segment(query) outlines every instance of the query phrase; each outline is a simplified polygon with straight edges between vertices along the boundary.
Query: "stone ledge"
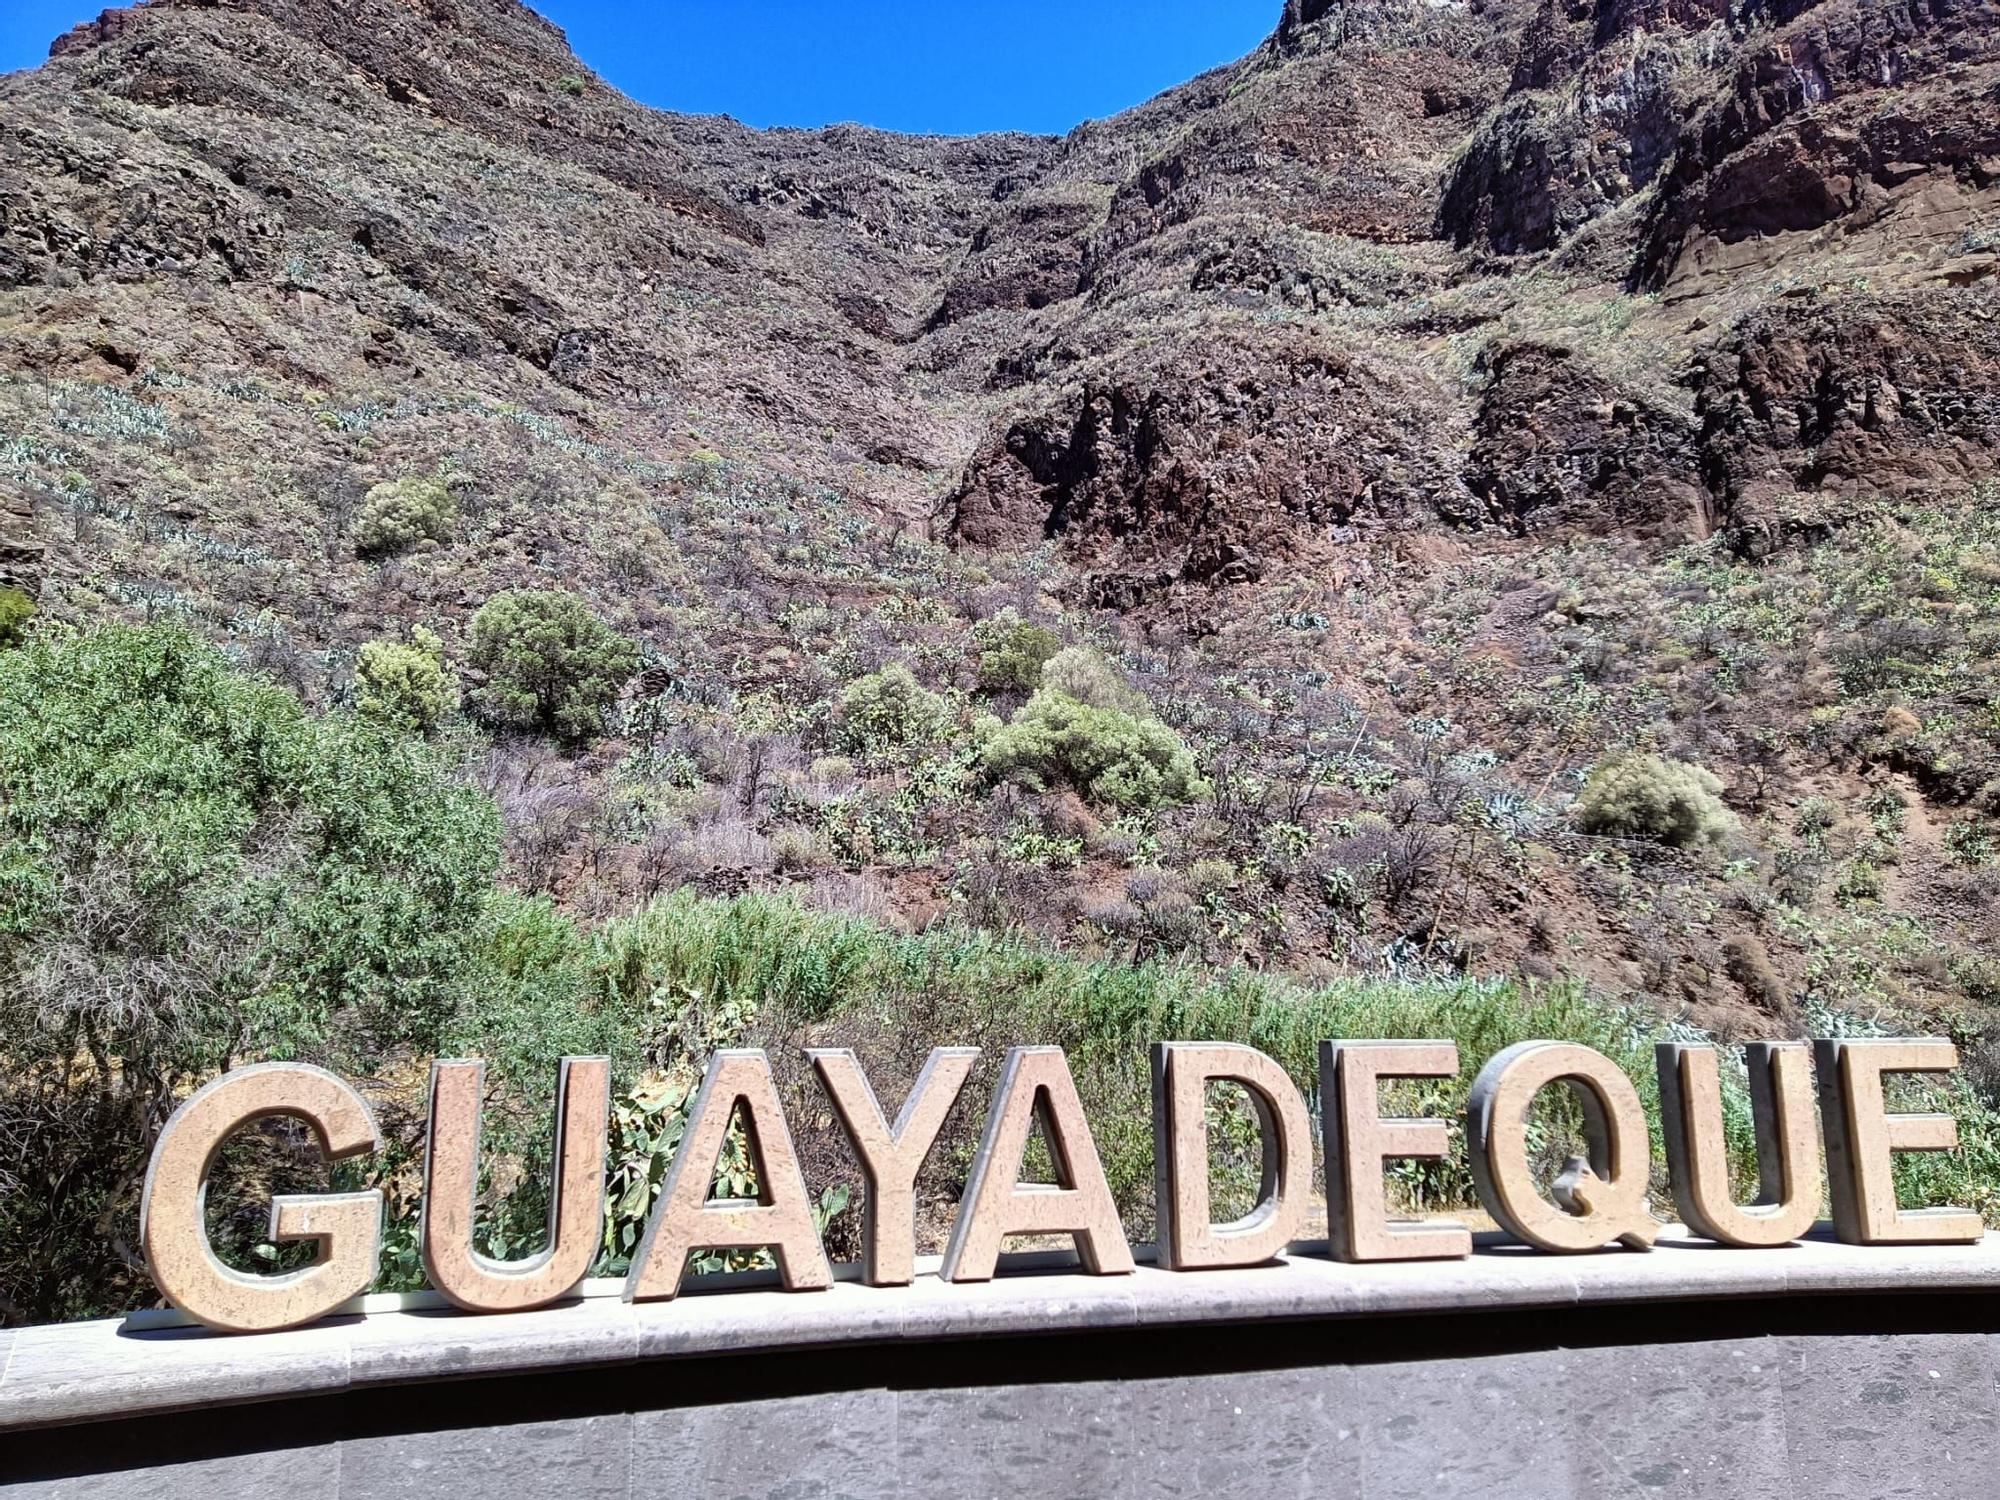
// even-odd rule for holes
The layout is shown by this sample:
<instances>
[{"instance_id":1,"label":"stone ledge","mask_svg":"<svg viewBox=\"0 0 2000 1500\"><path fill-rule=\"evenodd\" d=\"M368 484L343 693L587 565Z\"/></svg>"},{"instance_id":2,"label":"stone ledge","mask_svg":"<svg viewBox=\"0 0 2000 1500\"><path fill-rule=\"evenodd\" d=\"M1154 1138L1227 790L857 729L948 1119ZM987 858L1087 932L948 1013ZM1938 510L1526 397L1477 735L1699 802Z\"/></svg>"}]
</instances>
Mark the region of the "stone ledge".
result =
<instances>
[{"instance_id":1,"label":"stone ledge","mask_svg":"<svg viewBox=\"0 0 2000 1500\"><path fill-rule=\"evenodd\" d=\"M1669 1229L1651 1254L1616 1250L1576 1258L1543 1255L1494 1235L1482 1235L1470 1261L1352 1266L1325 1259L1324 1245L1301 1245L1270 1267L1173 1274L1143 1264L1133 1277L1087 1277L1063 1256L1014 1256L993 1283L955 1286L936 1280L934 1262L909 1289L872 1289L846 1278L827 1291L789 1294L751 1277L705 1279L673 1302L627 1305L616 1282L590 1283L579 1300L534 1313L481 1317L444 1309L433 1297L374 1298L308 1329L260 1336L220 1336L164 1314L0 1332L0 1430L117 1418L434 1380L728 1353L1124 1328L1562 1307L1656 1301L2000 1289L2000 1235L1974 1246L1861 1248L1837 1244L1823 1231L1798 1246L1733 1252Z\"/></svg>"}]
</instances>

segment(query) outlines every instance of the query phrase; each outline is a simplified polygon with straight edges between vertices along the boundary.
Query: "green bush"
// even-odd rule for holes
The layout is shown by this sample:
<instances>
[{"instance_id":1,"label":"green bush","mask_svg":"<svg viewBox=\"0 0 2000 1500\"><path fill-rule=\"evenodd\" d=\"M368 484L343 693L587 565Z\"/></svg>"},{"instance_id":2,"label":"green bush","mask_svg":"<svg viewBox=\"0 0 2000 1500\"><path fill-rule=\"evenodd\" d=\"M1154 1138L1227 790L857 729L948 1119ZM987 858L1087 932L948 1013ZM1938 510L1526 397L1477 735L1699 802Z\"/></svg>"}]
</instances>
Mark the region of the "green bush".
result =
<instances>
[{"instance_id":1,"label":"green bush","mask_svg":"<svg viewBox=\"0 0 2000 1500\"><path fill-rule=\"evenodd\" d=\"M1027 622L1012 608L974 626L974 636L978 651L978 682L981 690L990 694L1032 690L1039 684L1045 665L1062 650L1060 638L1054 630Z\"/></svg>"},{"instance_id":2,"label":"green bush","mask_svg":"<svg viewBox=\"0 0 2000 1500\"><path fill-rule=\"evenodd\" d=\"M499 861L499 824L490 801L458 782L448 756L350 715L314 716L284 688L234 668L219 650L175 629L108 628L90 633L46 632L0 658L0 1315L46 1320L118 1309L142 1292L117 1244L131 1242L136 1192L154 1133L186 1090L243 1061L293 1056L364 1076L395 1060L437 1053L483 985L479 973L482 922ZM222 1237L242 1247L264 1238L254 1194L217 1191L214 1202L239 1206Z\"/></svg>"},{"instance_id":3,"label":"green bush","mask_svg":"<svg viewBox=\"0 0 2000 1500\"><path fill-rule=\"evenodd\" d=\"M410 477L375 485L363 499L356 531L356 549L361 556L386 556L401 552L426 541L441 543L449 540L458 518L458 505L447 483L436 478Z\"/></svg>"},{"instance_id":4,"label":"green bush","mask_svg":"<svg viewBox=\"0 0 2000 1500\"><path fill-rule=\"evenodd\" d=\"M1722 783L1715 775L1699 766L1649 753L1626 751L1606 755L1592 771L1575 807L1578 826L1587 833L1656 841L1678 849L1721 844L1735 824L1732 816L1721 800Z\"/></svg>"},{"instance_id":5,"label":"green bush","mask_svg":"<svg viewBox=\"0 0 2000 1500\"><path fill-rule=\"evenodd\" d=\"M1117 708L1093 706L1045 686L1005 725L988 719L981 734L980 760L989 780L1016 780L1038 791L1068 785L1092 802L1131 812L1181 805L1209 794L1187 744L1163 722Z\"/></svg>"},{"instance_id":6,"label":"green bush","mask_svg":"<svg viewBox=\"0 0 2000 1500\"><path fill-rule=\"evenodd\" d=\"M906 665L895 663L853 681L842 692L837 707L837 725L844 747L859 754L877 754L935 742L951 731L955 716L945 698L922 687Z\"/></svg>"},{"instance_id":7,"label":"green bush","mask_svg":"<svg viewBox=\"0 0 2000 1500\"><path fill-rule=\"evenodd\" d=\"M599 619L580 596L557 590L511 590L492 597L472 620L469 661L486 679L468 697L476 712L496 726L539 730L576 743L602 733L609 708L640 665L639 648Z\"/></svg>"},{"instance_id":8,"label":"green bush","mask_svg":"<svg viewBox=\"0 0 2000 1500\"><path fill-rule=\"evenodd\" d=\"M34 600L22 590L12 587L0 587L0 650L18 645L25 639L30 625L38 612Z\"/></svg>"},{"instance_id":9,"label":"green bush","mask_svg":"<svg viewBox=\"0 0 2000 1500\"><path fill-rule=\"evenodd\" d=\"M1039 686L1092 708L1122 711L1129 714L1145 714L1150 708L1144 696L1129 686L1101 653L1091 647L1077 646L1060 651L1045 664L1039 679Z\"/></svg>"},{"instance_id":10,"label":"green bush","mask_svg":"<svg viewBox=\"0 0 2000 1500\"><path fill-rule=\"evenodd\" d=\"M457 704L457 684L444 661L441 640L432 632L417 626L408 643L389 640L368 641L360 650L356 671L356 707L366 717L399 730L429 733Z\"/></svg>"}]
</instances>

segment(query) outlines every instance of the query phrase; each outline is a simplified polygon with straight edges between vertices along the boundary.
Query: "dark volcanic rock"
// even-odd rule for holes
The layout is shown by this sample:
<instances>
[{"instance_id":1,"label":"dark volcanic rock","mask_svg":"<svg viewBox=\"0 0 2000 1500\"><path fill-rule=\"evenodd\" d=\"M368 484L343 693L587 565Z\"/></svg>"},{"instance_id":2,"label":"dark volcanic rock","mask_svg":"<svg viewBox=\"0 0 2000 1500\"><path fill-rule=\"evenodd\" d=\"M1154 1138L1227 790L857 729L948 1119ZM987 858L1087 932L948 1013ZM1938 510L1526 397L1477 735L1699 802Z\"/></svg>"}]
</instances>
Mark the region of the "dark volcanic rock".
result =
<instances>
[{"instance_id":1,"label":"dark volcanic rock","mask_svg":"<svg viewBox=\"0 0 2000 1500\"><path fill-rule=\"evenodd\" d=\"M1691 242L1707 235L1728 244L1748 236L1816 229L1847 216L1879 213L1892 189L1915 174L1940 170L1985 184L1994 147L1993 70L2000 53L2000 11L1990 0L1926 0L1922 3L1866 4L1856 0L1828 0L1822 5L1796 8L1775 31L1750 33L1679 140L1673 168L1643 241L1637 274L1650 285L1664 283Z\"/></svg>"},{"instance_id":2,"label":"dark volcanic rock","mask_svg":"<svg viewBox=\"0 0 2000 1500\"><path fill-rule=\"evenodd\" d=\"M1522 534L1556 527L1630 531L1679 541L1708 533L1712 522L1692 431L1685 420L1650 406L1579 365L1568 350L1537 345L1504 346L1485 362L1486 386L1481 398L1466 483L1488 518Z\"/></svg>"},{"instance_id":3,"label":"dark volcanic rock","mask_svg":"<svg viewBox=\"0 0 2000 1500\"><path fill-rule=\"evenodd\" d=\"M974 457L963 486L947 501L950 536L962 545L1024 547L1052 537L1090 563L1096 597L1124 608L1172 585L1246 582L1305 565L1336 531L1358 520L1376 526L1424 512L1434 495L1452 482L1436 457L1446 443L1415 420L1437 403L1408 377L1307 335L1212 352L1196 367L1108 373L1086 383L1076 398L1046 412L1016 420Z\"/></svg>"},{"instance_id":4,"label":"dark volcanic rock","mask_svg":"<svg viewBox=\"0 0 2000 1500\"><path fill-rule=\"evenodd\" d=\"M1977 288L1916 296L1775 308L1746 322L1700 369L1696 385L1705 461L1727 525L1745 550L1759 551L1814 529L1816 510L1799 508L1798 495L1825 494L1830 506L1866 494L1906 495L1966 486L1992 475L2000 461L2000 312L1991 288Z\"/></svg>"},{"instance_id":5,"label":"dark volcanic rock","mask_svg":"<svg viewBox=\"0 0 2000 1500\"><path fill-rule=\"evenodd\" d=\"M33 507L26 497L0 489L0 587L15 587L32 594L39 589L45 547L33 539Z\"/></svg>"}]
</instances>

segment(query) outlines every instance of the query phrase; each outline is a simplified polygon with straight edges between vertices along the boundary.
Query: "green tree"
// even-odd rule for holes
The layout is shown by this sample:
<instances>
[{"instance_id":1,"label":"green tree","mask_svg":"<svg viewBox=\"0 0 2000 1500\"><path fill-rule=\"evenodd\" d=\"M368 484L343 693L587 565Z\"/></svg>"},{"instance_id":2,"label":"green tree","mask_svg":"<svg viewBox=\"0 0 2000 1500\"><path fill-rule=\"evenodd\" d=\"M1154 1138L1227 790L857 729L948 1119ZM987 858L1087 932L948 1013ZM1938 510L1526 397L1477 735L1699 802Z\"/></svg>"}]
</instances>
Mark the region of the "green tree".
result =
<instances>
[{"instance_id":1,"label":"green tree","mask_svg":"<svg viewBox=\"0 0 2000 1500\"><path fill-rule=\"evenodd\" d=\"M1094 648L1079 646L1057 652L1043 665L1036 694L1006 724L989 717L978 728L981 762L989 780L1014 780L1039 791L1067 785L1092 802L1134 812L1184 804L1209 794L1211 787L1200 775L1191 751L1178 734L1152 714L1146 699Z\"/></svg>"},{"instance_id":2,"label":"green tree","mask_svg":"<svg viewBox=\"0 0 2000 1500\"><path fill-rule=\"evenodd\" d=\"M1118 710L1129 714L1146 715L1150 707L1144 695L1129 685L1100 651L1086 646L1076 646L1060 651L1045 663L1039 678L1039 688L1055 692L1092 708Z\"/></svg>"},{"instance_id":3,"label":"green tree","mask_svg":"<svg viewBox=\"0 0 2000 1500\"><path fill-rule=\"evenodd\" d=\"M974 626L974 636L978 649L978 678L981 691L994 694L1033 689L1039 683L1045 665L1062 650L1060 637L1051 629L1025 621L1018 612L1010 607Z\"/></svg>"},{"instance_id":4,"label":"green tree","mask_svg":"<svg viewBox=\"0 0 2000 1500\"><path fill-rule=\"evenodd\" d=\"M640 664L639 648L599 619L580 596L557 590L511 590L494 596L474 615L469 661L486 679L468 698L478 713L497 726L540 730L574 743L603 733L608 711Z\"/></svg>"},{"instance_id":5,"label":"green tree","mask_svg":"<svg viewBox=\"0 0 2000 1500\"><path fill-rule=\"evenodd\" d=\"M48 631L0 659L0 1318L60 1319L123 1306L139 1284L131 1222L152 1137L187 1088L241 1062L270 1057L302 1058L364 1076L392 1059L434 1054L478 992L483 919L499 860L499 825L490 801L459 782L442 752L351 715L314 716L284 688L233 667L220 651L176 629L113 627L82 634Z\"/></svg>"},{"instance_id":6,"label":"green tree","mask_svg":"<svg viewBox=\"0 0 2000 1500\"><path fill-rule=\"evenodd\" d=\"M420 626L412 631L409 643L377 639L362 646L356 668L356 706L363 716L397 729L428 734L457 705L457 682L444 662L442 643L434 633Z\"/></svg>"}]
</instances>

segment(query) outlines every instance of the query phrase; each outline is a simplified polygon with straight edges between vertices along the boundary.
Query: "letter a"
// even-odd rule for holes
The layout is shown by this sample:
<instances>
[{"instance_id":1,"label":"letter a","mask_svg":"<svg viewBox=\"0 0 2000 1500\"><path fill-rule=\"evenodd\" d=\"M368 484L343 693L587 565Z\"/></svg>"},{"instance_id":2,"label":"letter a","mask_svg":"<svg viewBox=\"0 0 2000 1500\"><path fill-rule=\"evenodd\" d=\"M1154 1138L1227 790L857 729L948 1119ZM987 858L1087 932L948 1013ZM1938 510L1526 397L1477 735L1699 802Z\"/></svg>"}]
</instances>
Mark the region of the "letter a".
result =
<instances>
[{"instance_id":1,"label":"letter a","mask_svg":"<svg viewBox=\"0 0 2000 1500\"><path fill-rule=\"evenodd\" d=\"M723 1050L712 1057L661 1194L629 1274L624 1294L627 1301L666 1300L677 1295L689 1252L697 1250L770 1248L787 1290L824 1289L833 1282L767 1058L761 1050ZM738 1104L742 1107L761 1198L709 1201L709 1194Z\"/></svg>"},{"instance_id":2,"label":"letter a","mask_svg":"<svg viewBox=\"0 0 2000 1500\"><path fill-rule=\"evenodd\" d=\"M1020 1047L1009 1052L940 1273L947 1282L988 1281L994 1274L1003 1240L1011 1234L1072 1235L1085 1268L1092 1274L1129 1274L1135 1269L1131 1254L1062 1050L1054 1047ZM1040 1115L1059 1182L1053 1186L1018 1182L1033 1122Z\"/></svg>"}]
</instances>

